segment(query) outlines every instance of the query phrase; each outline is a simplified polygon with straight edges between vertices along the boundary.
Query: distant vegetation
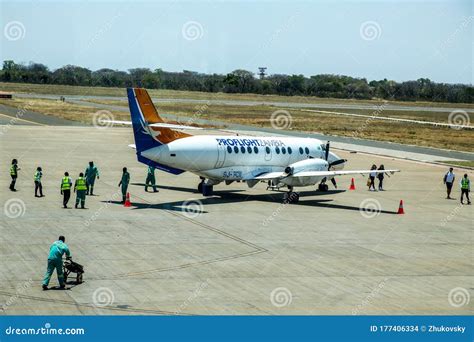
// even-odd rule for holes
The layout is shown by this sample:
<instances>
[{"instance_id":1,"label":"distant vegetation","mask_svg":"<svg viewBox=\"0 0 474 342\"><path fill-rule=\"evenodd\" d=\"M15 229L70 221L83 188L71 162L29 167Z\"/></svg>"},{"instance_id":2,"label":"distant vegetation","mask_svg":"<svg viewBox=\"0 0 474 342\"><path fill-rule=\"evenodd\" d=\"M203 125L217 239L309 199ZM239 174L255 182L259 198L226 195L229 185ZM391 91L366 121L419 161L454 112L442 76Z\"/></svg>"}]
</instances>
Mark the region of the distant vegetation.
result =
<instances>
[{"instance_id":1,"label":"distant vegetation","mask_svg":"<svg viewBox=\"0 0 474 342\"><path fill-rule=\"evenodd\" d=\"M161 69L151 70L147 68L140 68L130 69L126 72L104 68L96 71L92 71L86 68L70 65L52 71L46 66L40 63L18 64L10 60L5 60L0 75L0 81L25 83L113 87L141 86L151 89L165 89L193 91L235 93L254 93L258 94L313 96L325 98L360 99L370 99L377 98L390 100L448 102L455 103L474 103L474 87L470 85L435 83L426 78L421 78L415 81L397 82L386 79L368 82L365 78L356 78L340 75L331 75L325 74L312 76L275 74L266 76L262 79L255 77L254 73L244 70L236 70L225 75L217 74L204 74L191 71L175 72L168 72Z\"/></svg>"}]
</instances>

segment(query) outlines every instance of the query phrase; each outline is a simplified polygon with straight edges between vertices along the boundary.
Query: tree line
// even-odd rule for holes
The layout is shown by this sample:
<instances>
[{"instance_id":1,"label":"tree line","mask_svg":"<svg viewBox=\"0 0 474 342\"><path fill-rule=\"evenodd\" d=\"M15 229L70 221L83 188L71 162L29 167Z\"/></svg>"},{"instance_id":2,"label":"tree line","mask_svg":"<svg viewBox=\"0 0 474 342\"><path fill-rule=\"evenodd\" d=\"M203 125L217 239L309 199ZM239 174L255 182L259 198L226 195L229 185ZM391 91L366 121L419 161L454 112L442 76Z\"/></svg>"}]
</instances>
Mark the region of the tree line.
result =
<instances>
[{"instance_id":1,"label":"tree line","mask_svg":"<svg viewBox=\"0 0 474 342\"><path fill-rule=\"evenodd\" d=\"M448 102L457 103L474 103L474 89L473 85L437 83L427 78L422 78L413 81L397 82L388 79L368 81L364 78L357 78L341 75L323 74L307 77L300 75L273 74L260 78L255 77L255 73L245 70L235 70L225 75L219 74L206 74L185 70L181 72L169 72L161 69L137 68L122 71L105 68L94 71L79 66L67 65L52 71L44 64L32 62L28 64L15 63L11 60L5 60L0 75L0 82L11 82L87 86L118 87L140 86L151 89L166 89L211 92L271 94L289 96L295 95L350 99L370 99L377 98L390 100Z\"/></svg>"}]
</instances>

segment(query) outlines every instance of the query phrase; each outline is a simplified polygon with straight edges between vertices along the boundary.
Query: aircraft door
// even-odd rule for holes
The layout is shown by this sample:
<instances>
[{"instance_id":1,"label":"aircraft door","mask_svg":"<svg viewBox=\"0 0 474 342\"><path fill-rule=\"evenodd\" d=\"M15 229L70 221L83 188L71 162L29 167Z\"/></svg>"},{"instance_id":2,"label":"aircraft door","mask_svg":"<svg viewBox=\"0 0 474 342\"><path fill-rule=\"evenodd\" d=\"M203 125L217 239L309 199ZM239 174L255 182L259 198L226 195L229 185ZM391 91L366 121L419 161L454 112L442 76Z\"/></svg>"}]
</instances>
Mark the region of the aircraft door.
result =
<instances>
[{"instance_id":1,"label":"aircraft door","mask_svg":"<svg viewBox=\"0 0 474 342\"><path fill-rule=\"evenodd\" d=\"M217 160L215 166L216 169L219 168L223 167L225 160L226 154L226 150L224 145L217 144L217 149L218 155Z\"/></svg>"}]
</instances>

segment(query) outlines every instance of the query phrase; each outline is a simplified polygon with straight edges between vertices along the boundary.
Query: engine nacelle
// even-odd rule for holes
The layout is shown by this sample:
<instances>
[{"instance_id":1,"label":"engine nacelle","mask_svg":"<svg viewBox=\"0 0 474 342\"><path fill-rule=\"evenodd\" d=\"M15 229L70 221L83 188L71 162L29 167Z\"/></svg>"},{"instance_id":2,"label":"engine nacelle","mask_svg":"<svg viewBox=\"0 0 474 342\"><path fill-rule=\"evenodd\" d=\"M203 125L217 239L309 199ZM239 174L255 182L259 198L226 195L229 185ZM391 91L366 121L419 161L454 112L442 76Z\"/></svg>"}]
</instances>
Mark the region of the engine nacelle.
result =
<instances>
[{"instance_id":1,"label":"engine nacelle","mask_svg":"<svg viewBox=\"0 0 474 342\"><path fill-rule=\"evenodd\" d=\"M328 162L322 159L307 159L291 164L285 168L284 172L289 175L291 175L304 171L326 171L328 168Z\"/></svg>"}]
</instances>

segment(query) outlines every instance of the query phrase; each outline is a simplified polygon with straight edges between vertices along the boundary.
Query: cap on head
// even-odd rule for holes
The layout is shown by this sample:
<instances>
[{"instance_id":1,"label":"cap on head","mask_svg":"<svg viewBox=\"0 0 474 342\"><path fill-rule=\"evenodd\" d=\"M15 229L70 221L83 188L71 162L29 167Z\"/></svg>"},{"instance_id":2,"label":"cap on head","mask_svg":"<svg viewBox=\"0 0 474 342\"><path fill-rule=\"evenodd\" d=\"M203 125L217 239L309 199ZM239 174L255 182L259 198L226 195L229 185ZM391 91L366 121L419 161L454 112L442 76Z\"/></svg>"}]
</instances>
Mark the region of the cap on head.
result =
<instances>
[{"instance_id":1,"label":"cap on head","mask_svg":"<svg viewBox=\"0 0 474 342\"><path fill-rule=\"evenodd\" d=\"M65 237L61 235L62 236L59 236L58 240L63 241L61 242L65 242Z\"/></svg>"}]
</instances>

